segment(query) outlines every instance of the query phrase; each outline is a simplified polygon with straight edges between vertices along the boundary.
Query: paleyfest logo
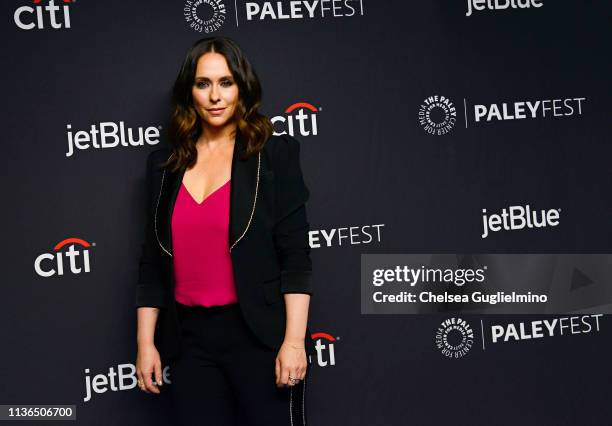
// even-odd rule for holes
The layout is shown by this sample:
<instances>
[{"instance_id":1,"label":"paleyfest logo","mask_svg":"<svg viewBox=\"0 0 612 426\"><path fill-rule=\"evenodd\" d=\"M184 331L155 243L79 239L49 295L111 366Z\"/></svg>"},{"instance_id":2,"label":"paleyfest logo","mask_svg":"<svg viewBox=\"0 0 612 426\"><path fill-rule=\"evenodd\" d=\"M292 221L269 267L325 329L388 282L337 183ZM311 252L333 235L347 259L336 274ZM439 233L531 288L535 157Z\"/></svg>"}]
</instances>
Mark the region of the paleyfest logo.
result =
<instances>
[{"instance_id":1,"label":"paleyfest logo","mask_svg":"<svg viewBox=\"0 0 612 426\"><path fill-rule=\"evenodd\" d=\"M271 20L276 21L315 19L332 19L358 17L364 15L363 0L318 0L264 1L258 0L254 1L241 2L240 8L235 1L233 5L236 9L232 14L235 19L237 28L241 22L253 22L258 23ZM183 14L191 29L201 33L212 33L220 29L224 23L229 17L228 12L223 0L188 0L184 3Z\"/></svg>"},{"instance_id":2,"label":"paleyfest logo","mask_svg":"<svg viewBox=\"0 0 612 426\"><path fill-rule=\"evenodd\" d=\"M278 1L250 2L245 3L247 21L279 20L296 19L331 18L338 18L359 16L363 15L363 0L308 0L284 2Z\"/></svg>"},{"instance_id":3,"label":"paleyfest logo","mask_svg":"<svg viewBox=\"0 0 612 426\"><path fill-rule=\"evenodd\" d=\"M223 1L221 0L187 0L184 6L183 12L186 21L192 29L198 32L208 34L217 31L224 23L226 19L226 14L227 10Z\"/></svg>"},{"instance_id":4,"label":"paleyfest logo","mask_svg":"<svg viewBox=\"0 0 612 426\"><path fill-rule=\"evenodd\" d=\"M468 121L478 125L483 125L500 122L537 119L566 118L578 118L583 115L586 97L573 97L569 98L557 98L533 100L521 100L510 102L480 104L478 103L470 104L465 97L463 103L465 127L468 128ZM451 100L447 97L439 95L433 95L426 98L420 106L418 114L419 122L427 133L433 135L444 135L449 133L457 121L457 110Z\"/></svg>"},{"instance_id":5,"label":"paleyfest logo","mask_svg":"<svg viewBox=\"0 0 612 426\"><path fill-rule=\"evenodd\" d=\"M457 119L457 111L452 101L448 97L437 95L433 95L425 99L419 108L419 122L427 133L435 135L443 135L449 133L454 126Z\"/></svg>"},{"instance_id":6,"label":"paleyfest logo","mask_svg":"<svg viewBox=\"0 0 612 426\"><path fill-rule=\"evenodd\" d=\"M470 325L464 320L460 318L451 318L442 322L436 333L436 347L446 356L450 358L459 358L464 356L471 348L474 343L474 333Z\"/></svg>"}]
</instances>

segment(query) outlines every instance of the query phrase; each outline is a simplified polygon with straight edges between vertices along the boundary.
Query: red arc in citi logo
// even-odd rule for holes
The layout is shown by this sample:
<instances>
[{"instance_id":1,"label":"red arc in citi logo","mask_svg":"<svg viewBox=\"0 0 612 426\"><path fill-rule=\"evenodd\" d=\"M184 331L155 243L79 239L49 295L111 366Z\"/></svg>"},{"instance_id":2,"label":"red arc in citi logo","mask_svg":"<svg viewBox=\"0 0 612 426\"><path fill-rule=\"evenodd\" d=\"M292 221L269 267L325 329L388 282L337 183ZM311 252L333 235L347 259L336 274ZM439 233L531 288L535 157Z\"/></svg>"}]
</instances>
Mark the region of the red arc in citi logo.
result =
<instances>
[{"instance_id":1,"label":"red arc in citi logo","mask_svg":"<svg viewBox=\"0 0 612 426\"><path fill-rule=\"evenodd\" d=\"M90 264L89 249L95 245L79 238L72 237L62 240L53 247L53 253L44 253L38 256L34 263L34 267L37 274L43 277L50 277L54 275L64 275L65 262L65 258L68 258L68 262L69 272L75 274L86 273L90 272ZM65 246L69 246L67 250L61 251ZM78 258L82 255L82 259Z\"/></svg>"},{"instance_id":2,"label":"red arc in citi logo","mask_svg":"<svg viewBox=\"0 0 612 426\"><path fill-rule=\"evenodd\" d=\"M317 364L321 367L332 366L336 364L335 357L335 349L334 344L338 339L327 333L323 332L317 332L311 334L311 339L316 342L315 347L317 360ZM322 340L327 342L322 342Z\"/></svg>"},{"instance_id":3,"label":"red arc in citi logo","mask_svg":"<svg viewBox=\"0 0 612 426\"><path fill-rule=\"evenodd\" d=\"M25 30L50 28L53 29L66 29L71 28L70 11L70 6L75 0L62 0L63 6L56 5L54 0L50 0L46 6L42 6L43 0L32 0L35 7L27 6L22 6L17 8L14 13L14 21L18 28Z\"/></svg>"},{"instance_id":4,"label":"red arc in citi logo","mask_svg":"<svg viewBox=\"0 0 612 426\"><path fill-rule=\"evenodd\" d=\"M274 116L271 119L274 129L274 135L288 134L292 136L314 136L318 134L317 125L317 113L323 109L320 107L316 107L310 103L306 102L297 102L286 108L283 115Z\"/></svg>"}]
</instances>

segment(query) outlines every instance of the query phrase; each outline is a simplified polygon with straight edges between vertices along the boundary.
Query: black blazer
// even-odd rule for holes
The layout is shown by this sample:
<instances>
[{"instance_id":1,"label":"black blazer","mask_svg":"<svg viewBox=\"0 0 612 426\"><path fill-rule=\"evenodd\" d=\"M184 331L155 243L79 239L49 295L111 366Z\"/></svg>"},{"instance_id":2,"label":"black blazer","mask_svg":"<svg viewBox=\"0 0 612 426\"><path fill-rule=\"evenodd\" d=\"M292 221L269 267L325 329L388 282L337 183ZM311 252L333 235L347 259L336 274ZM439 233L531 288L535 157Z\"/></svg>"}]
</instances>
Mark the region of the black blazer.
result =
<instances>
[{"instance_id":1,"label":"black blazer","mask_svg":"<svg viewBox=\"0 0 612 426\"><path fill-rule=\"evenodd\" d=\"M239 158L245 147L245 143L238 129L235 142L231 171L229 242L235 282L240 307L246 321L253 332L266 347L278 350L284 339L286 320L284 293L304 293L312 295L311 280L312 267L308 239L309 224L307 220L305 205L310 193L304 182L300 166L298 141L289 135L271 136L260 153L244 161ZM184 170L173 173L159 166L173 153L169 146L150 152L147 162L147 183L149 198L142 255L140 259L136 299L136 307L160 307L155 332L155 344L163 361L169 361L180 355L180 331L173 290L174 284L171 218ZM313 351L309 330L304 339L309 353Z\"/></svg>"}]
</instances>

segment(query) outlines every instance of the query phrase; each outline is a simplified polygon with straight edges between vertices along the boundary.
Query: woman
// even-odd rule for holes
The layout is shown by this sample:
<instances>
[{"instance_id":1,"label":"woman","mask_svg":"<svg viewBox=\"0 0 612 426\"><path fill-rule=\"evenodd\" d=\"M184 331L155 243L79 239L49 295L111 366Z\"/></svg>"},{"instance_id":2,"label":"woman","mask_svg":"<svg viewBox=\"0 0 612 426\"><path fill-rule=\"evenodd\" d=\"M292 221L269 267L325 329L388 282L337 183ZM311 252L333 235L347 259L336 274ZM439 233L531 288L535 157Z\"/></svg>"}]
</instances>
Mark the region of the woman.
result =
<instances>
[{"instance_id":1,"label":"woman","mask_svg":"<svg viewBox=\"0 0 612 426\"><path fill-rule=\"evenodd\" d=\"M170 365L171 391L182 423L192 425L305 425L304 399L307 374L307 354L314 353L307 324L311 287L311 265L305 204L310 194L301 174L298 141L289 135L274 136L270 120L258 112L261 101L261 88L256 73L238 46L229 38L209 37L197 41L188 52L173 88L174 109L169 130L172 146L150 152L147 163L147 178L150 201L137 287L138 349L136 368L140 388L147 393L159 393L162 386L162 363Z\"/></svg>"}]
</instances>

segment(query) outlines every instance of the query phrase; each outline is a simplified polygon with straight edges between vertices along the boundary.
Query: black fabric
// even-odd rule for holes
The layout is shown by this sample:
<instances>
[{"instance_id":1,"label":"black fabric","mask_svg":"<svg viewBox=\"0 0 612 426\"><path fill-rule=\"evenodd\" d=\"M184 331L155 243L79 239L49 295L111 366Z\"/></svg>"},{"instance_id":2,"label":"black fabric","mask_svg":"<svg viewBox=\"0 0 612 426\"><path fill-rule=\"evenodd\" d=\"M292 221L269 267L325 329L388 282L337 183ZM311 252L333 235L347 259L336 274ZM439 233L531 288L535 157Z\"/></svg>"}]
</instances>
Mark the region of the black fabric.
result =
<instances>
[{"instance_id":1,"label":"black fabric","mask_svg":"<svg viewBox=\"0 0 612 426\"><path fill-rule=\"evenodd\" d=\"M180 425L251 426L304 425L306 418L305 410L307 393L302 394L305 388L304 381L292 388L278 388L275 383L275 360L277 352L263 345L248 327L237 304L206 308L191 308L177 303L177 308L182 340L181 356L170 365L170 379L172 383L168 386ZM310 364L306 376L306 387L309 383Z\"/></svg>"},{"instance_id":2,"label":"black fabric","mask_svg":"<svg viewBox=\"0 0 612 426\"><path fill-rule=\"evenodd\" d=\"M269 137L261 154L243 159L237 154L245 149L242 135L238 131L232 164L232 186L230 198L230 252L235 283L242 313L249 328L267 348L278 350L283 342L286 325L286 312L283 294L290 293L312 294L312 266L308 236L309 226L305 204L310 195L302 175L299 156L300 149L298 140L287 135ZM155 343L164 364L179 356L181 346L174 296L174 274L170 223L173 208L184 172L180 170L175 172L160 167L171 155L171 148L167 146L150 153L147 165L147 178L149 198L144 241L140 263L136 300L136 307L160 307L156 326ZM312 346L308 328L305 337L306 346Z\"/></svg>"}]
</instances>

